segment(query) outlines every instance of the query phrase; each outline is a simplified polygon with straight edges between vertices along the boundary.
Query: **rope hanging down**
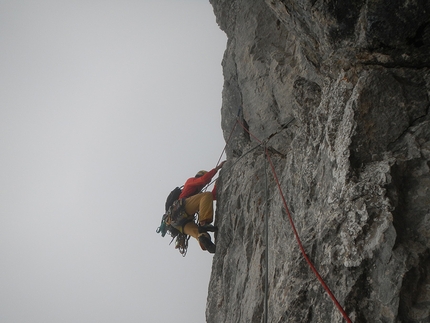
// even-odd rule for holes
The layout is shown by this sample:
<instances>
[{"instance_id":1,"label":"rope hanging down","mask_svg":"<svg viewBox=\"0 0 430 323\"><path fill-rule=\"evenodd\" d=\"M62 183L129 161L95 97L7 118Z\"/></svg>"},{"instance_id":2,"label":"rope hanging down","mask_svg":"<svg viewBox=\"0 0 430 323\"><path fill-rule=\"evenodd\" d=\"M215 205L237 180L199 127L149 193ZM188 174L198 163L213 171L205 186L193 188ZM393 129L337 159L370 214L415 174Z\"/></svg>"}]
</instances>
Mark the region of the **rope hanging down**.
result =
<instances>
[{"instance_id":1,"label":"rope hanging down","mask_svg":"<svg viewBox=\"0 0 430 323\"><path fill-rule=\"evenodd\" d=\"M238 123L239 118L241 110L241 107L240 107L237 114L236 121L233 126L231 131L230 132L229 138L227 140L225 145L217 162L216 166L218 166L225 151L231 139L235 129Z\"/></svg>"},{"instance_id":2,"label":"rope hanging down","mask_svg":"<svg viewBox=\"0 0 430 323\"><path fill-rule=\"evenodd\" d=\"M308 256L302 244L301 240L297 231L286 201L285 197L282 190L280 182L278 177L273 163L268 150L266 146L267 141L264 142L251 133L243 124L237 117L237 123L253 138L259 143L258 147L259 146L264 144L264 148L267 159L268 160L275 180L281 197L283 202L284 207L288 216L289 221L298 244L301 252L304 258L322 286L334 303L346 321L346 322L351 323L351 320L336 298L315 267ZM268 139L272 138L274 134L268 138ZM266 272L268 269L266 266ZM267 296L267 290L266 292L266 298ZM286 127L284 125L283 129ZM266 303L265 306L267 307ZM267 308L266 309L267 314Z\"/></svg>"},{"instance_id":3,"label":"rope hanging down","mask_svg":"<svg viewBox=\"0 0 430 323\"><path fill-rule=\"evenodd\" d=\"M264 234L265 256L265 264L264 287L264 323L268 323L268 295L269 277L268 279L269 273L269 238L268 240L269 232L268 220L269 214L269 196L268 183L267 164L267 160L265 157L264 161L265 177L265 205L264 228L265 226ZM264 144L264 150L267 151L266 144Z\"/></svg>"},{"instance_id":4,"label":"rope hanging down","mask_svg":"<svg viewBox=\"0 0 430 323\"><path fill-rule=\"evenodd\" d=\"M236 121L233 126L225 145L216 164L216 168L218 166L221 160L223 155L225 152L226 148L229 144L231 139L232 139L233 134L236 127L239 122L239 118L242 107L239 107L238 112L236 117ZM208 187L214 183L217 179L218 178L216 178L206 185L202 190L202 191L206 191ZM260 145L261 144L257 145L249 151L241 156L239 159L240 159L251 151L260 146ZM237 159L236 161L231 167L235 165L238 161Z\"/></svg>"}]
</instances>

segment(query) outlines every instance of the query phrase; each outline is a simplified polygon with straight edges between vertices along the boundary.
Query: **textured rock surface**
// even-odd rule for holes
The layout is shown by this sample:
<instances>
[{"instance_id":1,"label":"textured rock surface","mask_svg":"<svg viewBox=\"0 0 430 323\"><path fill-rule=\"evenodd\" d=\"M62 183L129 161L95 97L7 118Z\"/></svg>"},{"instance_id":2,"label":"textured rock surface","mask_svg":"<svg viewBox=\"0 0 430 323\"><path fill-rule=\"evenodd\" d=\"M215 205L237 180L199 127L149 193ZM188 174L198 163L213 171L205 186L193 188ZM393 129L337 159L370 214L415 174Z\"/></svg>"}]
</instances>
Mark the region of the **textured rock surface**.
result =
<instances>
[{"instance_id":1,"label":"textured rock surface","mask_svg":"<svg viewBox=\"0 0 430 323\"><path fill-rule=\"evenodd\" d=\"M263 140L275 134L267 143L289 207L306 252L353 322L430 322L430 120L429 113L430 73L430 2L422 0L352 0L332 1L310 0L211 0L219 24L229 38L223 62L225 80L222 109L224 138L229 138L240 106L242 121L252 134ZM220 229L217 235L217 251L214 257L206 314L208 323L263 322L265 265L264 218L268 214L269 247L268 322L344 322L343 318L317 280L300 253L274 180L265 161L263 149L252 136L237 125L227 147L228 161L221 173L216 221ZM264 182L267 169L268 185ZM266 206L266 186L269 198Z\"/></svg>"}]
</instances>

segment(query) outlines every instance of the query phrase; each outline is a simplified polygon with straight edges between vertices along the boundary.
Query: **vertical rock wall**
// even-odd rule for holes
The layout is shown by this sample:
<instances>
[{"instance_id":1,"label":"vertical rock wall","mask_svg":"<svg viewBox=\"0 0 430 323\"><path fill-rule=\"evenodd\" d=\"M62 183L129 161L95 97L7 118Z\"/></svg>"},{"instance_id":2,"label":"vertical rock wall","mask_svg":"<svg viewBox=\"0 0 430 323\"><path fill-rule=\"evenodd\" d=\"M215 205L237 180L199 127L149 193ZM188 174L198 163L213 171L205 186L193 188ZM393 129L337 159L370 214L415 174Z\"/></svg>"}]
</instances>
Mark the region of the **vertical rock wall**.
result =
<instances>
[{"instance_id":1,"label":"vertical rock wall","mask_svg":"<svg viewBox=\"0 0 430 323\"><path fill-rule=\"evenodd\" d=\"M221 171L216 221L220 229L216 237L217 251L214 257L206 314L208 323L263 322L265 265L264 216L268 215L269 251L268 322L340 322L344 321L301 255L264 154L264 150L253 137L266 140L290 210L306 252L353 322L430 322L430 123L429 112L430 72L430 2L422 0L351 0L333 1L311 0L210 0L220 26L229 38L223 62L225 82L223 91L222 126L226 140L231 136L227 148L228 162ZM234 127L239 112L242 124L252 135L239 126Z\"/></svg>"}]
</instances>

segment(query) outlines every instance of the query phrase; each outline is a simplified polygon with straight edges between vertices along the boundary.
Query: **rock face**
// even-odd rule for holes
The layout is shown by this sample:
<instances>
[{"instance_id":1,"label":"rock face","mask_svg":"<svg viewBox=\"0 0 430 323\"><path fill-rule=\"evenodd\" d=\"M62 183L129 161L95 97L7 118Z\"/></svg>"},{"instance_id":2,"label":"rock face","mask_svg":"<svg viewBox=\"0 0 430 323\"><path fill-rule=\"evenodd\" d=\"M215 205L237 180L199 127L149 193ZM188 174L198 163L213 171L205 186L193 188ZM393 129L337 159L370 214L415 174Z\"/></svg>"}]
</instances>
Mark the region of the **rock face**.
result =
<instances>
[{"instance_id":1,"label":"rock face","mask_svg":"<svg viewBox=\"0 0 430 323\"><path fill-rule=\"evenodd\" d=\"M301 254L264 152L265 143L279 179L285 198L306 253L353 322L430 322L430 119L429 115L430 71L430 0L345 0L333 1L311 0L211 0L219 26L229 36L223 63L225 81L223 93L222 125L227 144L227 162L221 172L216 222L220 229L216 237L217 251L214 257L206 313L208 323L263 322L266 296L268 305L267 322L344 322L344 319L318 281ZM268 285L265 287L266 267L266 250L268 250ZM265 216L267 216L268 247L265 244ZM241 125L235 124L239 113Z\"/></svg>"}]
</instances>

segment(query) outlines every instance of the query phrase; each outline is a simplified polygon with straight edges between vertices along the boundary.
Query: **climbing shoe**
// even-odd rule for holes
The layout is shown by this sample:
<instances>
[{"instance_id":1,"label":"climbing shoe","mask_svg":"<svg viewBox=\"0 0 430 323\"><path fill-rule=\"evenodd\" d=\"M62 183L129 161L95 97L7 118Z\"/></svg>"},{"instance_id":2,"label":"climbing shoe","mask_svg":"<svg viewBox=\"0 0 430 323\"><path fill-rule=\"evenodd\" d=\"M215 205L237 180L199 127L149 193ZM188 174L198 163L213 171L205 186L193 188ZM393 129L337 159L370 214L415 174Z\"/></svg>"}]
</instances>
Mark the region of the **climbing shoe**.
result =
<instances>
[{"instance_id":1,"label":"climbing shoe","mask_svg":"<svg viewBox=\"0 0 430 323\"><path fill-rule=\"evenodd\" d=\"M200 245L203 250L207 250L208 252L212 254L215 253L216 247L214 243L212 242L210 237L209 234L205 233L203 233L199 235L198 240Z\"/></svg>"},{"instance_id":2,"label":"climbing shoe","mask_svg":"<svg viewBox=\"0 0 430 323\"><path fill-rule=\"evenodd\" d=\"M207 224L203 225L199 225L198 228L198 232L201 233L210 232L214 232L218 231L218 227L211 224Z\"/></svg>"}]
</instances>

